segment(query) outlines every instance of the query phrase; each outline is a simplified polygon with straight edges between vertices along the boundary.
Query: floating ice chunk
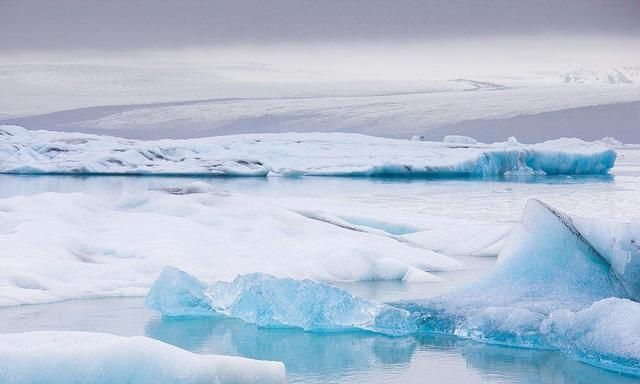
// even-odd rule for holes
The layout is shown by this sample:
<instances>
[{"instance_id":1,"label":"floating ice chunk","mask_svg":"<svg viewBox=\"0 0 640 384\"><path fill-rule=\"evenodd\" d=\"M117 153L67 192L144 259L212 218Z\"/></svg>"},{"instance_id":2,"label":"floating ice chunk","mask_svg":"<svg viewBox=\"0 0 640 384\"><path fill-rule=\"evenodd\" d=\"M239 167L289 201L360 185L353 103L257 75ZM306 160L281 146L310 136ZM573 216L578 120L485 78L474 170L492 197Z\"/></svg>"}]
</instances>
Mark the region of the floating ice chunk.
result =
<instances>
[{"instance_id":1,"label":"floating ice chunk","mask_svg":"<svg viewBox=\"0 0 640 384\"><path fill-rule=\"evenodd\" d=\"M179 317L201 316L203 312L209 311L210 316L223 315L240 319L246 322L265 327L297 327L310 331L365 330L393 335L401 335L416 331L415 322L407 311L356 297L344 290L329 285L308 280L296 280L288 278L277 278L270 275L259 273L240 276L231 282L216 282L198 293L202 283L194 277L172 268L167 268L152 287L147 297L146 303L150 308L160 311L164 316ZM208 303L204 305L202 299L204 294Z\"/></svg>"},{"instance_id":2,"label":"floating ice chunk","mask_svg":"<svg viewBox=\"0 0 640 384\"><path fill-rule=\"evenodd\" d=\"M541 328L543 333L553 344L568 354L580 360L612 370L640 376L640 303L624 299L611 298L598 301L586 309L574 313L567 310L558 310L553 312L543 323Z\"/></svg>"},{"instance_id":3,"label":"floating ice chunk","mask_svg":"<svg viewBox=\"0 0 640 384\"><path fill-rule=\"evenodd\" d=\"M453 146L449 143L423 142L389 139L342 133L290 133L238 135L182 140L137 141L105 136L45 131L28 131L16 126L0 126L0 173L158 174L258 176L391 176L414 177L470 177L495 176L524 169L547 174L604 174L615 164L616 152L609 148L575 139L563 139L532 145L507 146L503 144L469 145L474 140L470 138L449 138L457 143L463 141L466 147Z\"/></svg>"},{"instance_id":4,"label":"floating ice chunk","mask_svg":"<svg viewBox=\"0 0 640 384\"><path fill-rule=\"evenodd\" d=\"M477 140L471 137L459 135L446 135L443 140L443 143L452 144L477 144Z\"/></svg>"},{"instance_id":5,"label":"floating ice chunk","mask_svg":"<svg viewBox=\"0 0 640 384\"><path fill-rule=\"evenodd\" d=\"M190 275L175 268L169 267L165 267L161 273L160 277L154 282L145 300L145 304L149 307L155 309L160 312L166 317L215 317L217 314L212 308L205 294L206 285L202 282Z\"/></svg>"},{"instance_id":6,"label":"floating ice chunk","mask_svg":"<svg viewBox=\"0 0 640 384\"><path fill-rule=\"evenodd\" d=\"M542 321L554 310L561 309L576 311L586 308L593 302L610 297L627 297L627 293L613 271L610 264L590 245L576 228L570 218L535 200L531 200L526 207L521 224L514 228L500 254L497 265L491 275L477 282L450 293L426 302L421 310L420 305L411 307L412 311L421 313L423 330L449 333L490 342L533 347L549 347L548 341L541 335L539 328Z\"/></svg>"},{"instance_id":7,"label":"floating ice chunk","mask_svg":"<svg viewBox=\"0 0 640 384\"><path fill-rule=\"evenodd\" d=\"M0 335L0 382L9 384L61 384L88 383L97 384L130 383L148 384L165 383L199 384L210 383L240 384L245 383L282 383L286 382L284 365L278 362L260 361L243 358L212 355L199 355L147 337L123 337L107 334L80 332L32 332L30 333L6 334Z\"/></svg>"},{"instance_id":8,"label":"floating ice chunk","mask_svg":"<svg viewBox=\"0 0 640 384\"><path fill-rule=\"evenodd\" d=\"M410 140L413 141L423 141L425 140L424 136L420 135L413 135Z\"/></svg>"},{"instance_id":9,"label":"floating ice chunk","mask_svg":"<svg viewBox=\"0 0 640 384\"><path fill-rule=\"evenodd\" d=\"M522 222L513 230L501 252L495 269L489 276L452 292L429 300L395 304L410 311L418 323L420 331L447 333L492 343L538 348L559 349L585 362L640 376L640 304L627 299L638 300L640 291L639 254L635 243L638 233L638 225L633 223L606 223L567 216L533 199L527 204Z\"/></svg>"}]
</instances>

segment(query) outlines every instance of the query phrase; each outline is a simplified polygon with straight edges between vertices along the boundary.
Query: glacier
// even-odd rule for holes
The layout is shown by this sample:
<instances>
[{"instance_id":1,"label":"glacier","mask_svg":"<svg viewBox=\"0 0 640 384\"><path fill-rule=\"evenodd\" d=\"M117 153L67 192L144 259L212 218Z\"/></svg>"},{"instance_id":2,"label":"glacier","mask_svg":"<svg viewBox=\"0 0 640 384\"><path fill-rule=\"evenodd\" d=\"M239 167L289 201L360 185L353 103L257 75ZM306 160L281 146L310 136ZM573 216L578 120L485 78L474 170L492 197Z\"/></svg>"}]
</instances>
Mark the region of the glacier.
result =
<instances>
[{"instance_id":1,"label":"glacier","mask_svg":"<svg viewBox=\"0 0 640 384\"><path fill-rule=\"evenodd\" d=\"M10 384L77 384L90 382L96 384L127 383L181 383L186 384L223 383L227 384L276 383L286 383L285 368L281 362L261 361L237 357L213 355L199 355L147 337L125 337L102 333L45 331L10 334L0 334L0 382Z\"/></svg>"},{"instance_id":2,"label":"glacier","mask_svg":"<svg viewBox=\"0 0 640 384\"><path fill-rule=\"evenodd\" d=\"M605 174L615 165L616 152L610 148L576 139L560 139L532 145L512 145L508 143L476 144L443 143L390 139L343 133L292 133L235 135L195 139L142 141L86 134L45 131L28 131L20 126L0 126L0 172L27 174L138 174L248 176L361 176L374 177L389 176L412 177L472 177L499 176L512 173L531 173L553 175Z\"/></svg>"},{"instance_id":3,"label":"glacier","mask_svg":"<svg viewBox=\"0 0 640 384\"><path fill-rule=\"evenodd\" d=\"M149 293L146 304L168 316L192 316L192 311L201 311L202 303L207 303L209 315L234 317L266 327L294 326L313 331L345 330L354 328L397 336L420 332L449 334L488 343L521 347L560 350L579 360L609 369L640 376L640 309L639 297L640 277L640 249L636 241L640 228L640 222L614 223L568 216L536 200L529 200L521 221L511 232L499 255L498 264L488 276L435 298L382 304L359 299L340 289L307 280L298 281L259 274L240 276L232 282L218 282L204 288L204 284L183 272L166 268ZM197 300L180 298L195 286ZM177 273L183 278L174 279Z\"/></svg>"}]
</instances>

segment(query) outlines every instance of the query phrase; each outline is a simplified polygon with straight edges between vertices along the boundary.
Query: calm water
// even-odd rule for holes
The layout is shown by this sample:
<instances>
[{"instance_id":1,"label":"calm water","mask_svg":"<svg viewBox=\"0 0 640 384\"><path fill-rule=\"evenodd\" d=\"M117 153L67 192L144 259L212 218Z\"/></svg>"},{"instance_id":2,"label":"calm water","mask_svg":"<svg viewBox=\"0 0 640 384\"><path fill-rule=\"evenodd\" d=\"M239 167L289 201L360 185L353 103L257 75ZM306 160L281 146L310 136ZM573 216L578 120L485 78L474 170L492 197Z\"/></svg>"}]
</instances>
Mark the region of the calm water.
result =
<instances>
[{"instance_id":1,"label":"calm water","mask_svg":"<svg viewBox=\"0 0 640 384\"><path fill-rule=\"evenodd\" d=\"M335 208L338 202L348 206L355 204L371 209L411 216L425 214L460 219L502 221L518 221L528 198L538 198L557 208L572 214L626 221L633 217L640 217L640 150L619 150L616 165L611 175L580 177L525 177L505 179L433 180L315 177L296 179L275 177L269 178L240 178L129 176L54 176L32 175L0 175L0 198L46 192L84 192L117 195L124 193L184 185L196 181L203 181L234 193L240 193L280 202L305 199L304 205L322 209Z\"/></svg>"},{"instance_id":2,"label":"calm water","mask_svg":"<svg viewBox=\"0 0 640 384\"><path fill-rule=\"evenodd\" d=\"M237 320L164 320L144 306L142 298L116 298L112 299L74 300L44 305L34 305L0 309L0 333L40 330L64 330L106 332L125 336L144 335L196 352L243 356L251 358L282 361L286 365L289 381L295 383L572 383L633 383L639 380L572 361L559 352L530 350L487 345L448 336L422 335L394 338L363 332L318 334L289 329L261 329Z\"/></svg>"},{"instance_id":3,"label":"calm water","mask_svg":"<svg viewBox=\"0 0 640 384\"><path fill-rule=\"evenodd\" d=\"M262 329L234 320L164 320L144 307L142 298L72 300L53 304L24 306L0 309L0 333L42 330L65 330L107 332L122 335L145 335L195 352L235 355L251 358L284 361L290 382L311 383L429 383L631 383L639 380L576 362L558 352L529 350L486 345L452 337L427 335L394 338L363 332L318 334L289 329ZM358 208L373 216L393 215L417 220L430 215L454 218L511 222L518 220L528 198L538 198L572 214L621 220L640 217L640 151L623 151L611 177L572 177L478 180L439 180L308 178L298 179L268 178L93 177L0 175L0 198L46 192L89 192L113 196L156 188L180 186L198 180L213 184L230 192L256 196L278 204L292 204L300 200L305 207L329 210ZM380 301L429 297L447 291L487 273L495 262L493 258L466 257L462 259L470 268L464 271L441 273L445 281L432 283L372 282L338 284L356 295Z\"/></svg>"}]
</instances>

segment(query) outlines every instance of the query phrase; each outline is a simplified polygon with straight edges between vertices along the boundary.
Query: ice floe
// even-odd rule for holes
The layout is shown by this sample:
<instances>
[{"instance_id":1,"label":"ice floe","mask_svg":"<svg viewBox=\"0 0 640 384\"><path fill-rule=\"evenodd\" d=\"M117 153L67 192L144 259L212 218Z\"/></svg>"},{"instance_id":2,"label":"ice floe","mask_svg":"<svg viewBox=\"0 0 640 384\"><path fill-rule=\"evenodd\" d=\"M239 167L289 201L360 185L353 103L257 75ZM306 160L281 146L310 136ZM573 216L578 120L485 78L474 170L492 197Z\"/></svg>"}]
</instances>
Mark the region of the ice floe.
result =
<instances>
[{"instance_id":1,"label":"ice floe","mask_svg":"<svg viewBox=\"0 0 640 384\"><path fill-rule=\"evenodd\" d=\"M143 296L163 267L169 265L189 271L198 271L199 277L207 281L232 280L239 275L262 271L279 277L308 278L323 281L387 280L426 281L440 280L430 272L458 270L465 267L462 263L417 243L382 231L366 230L329 216L322 220L308 212L299 212L254 196L230 193L203 183L193 183L186 186L118 195L75 193L46 193L0 199L0 306L48 302L72 298L107 296Z\"/></svg>"},{"instance_id":2,"label":"ice floe","mask_svg":"<svg viewBox=\"0 0 640 384\"><path fill-rule=\"evenodd\" d=\"M467 143L462 148L457 144L388 139L346 133L292 133L237 135L183 140L138 141L106 136L46 131L29 131L17 126L0 126L0 173L138 174L225 175L232 176L375 176L440 177L498 176L510 173L527 172L554 175L603 174L613 167L616 157L615 150L576 139L560 139L533 145L508 146L503 143L484 145Z\"/></svg>"},{"instance_id":3,"label":"ice floe","mask_svg":"<svg viewBox=\"0 0 640 384\"><path fill-rule=\"evenodd\" d=\"M91 382L95 384L128 383L134 382L142 384L171 383L195 384L214 383L236 384L265 383L286 383L285 366L280 362L260 361L237 357L196 354L147 337L124 337L100 333L78 332L28 332L15 334L0 334L0 382L9 384L70 384Z\"/></svg>"}]
</instances>

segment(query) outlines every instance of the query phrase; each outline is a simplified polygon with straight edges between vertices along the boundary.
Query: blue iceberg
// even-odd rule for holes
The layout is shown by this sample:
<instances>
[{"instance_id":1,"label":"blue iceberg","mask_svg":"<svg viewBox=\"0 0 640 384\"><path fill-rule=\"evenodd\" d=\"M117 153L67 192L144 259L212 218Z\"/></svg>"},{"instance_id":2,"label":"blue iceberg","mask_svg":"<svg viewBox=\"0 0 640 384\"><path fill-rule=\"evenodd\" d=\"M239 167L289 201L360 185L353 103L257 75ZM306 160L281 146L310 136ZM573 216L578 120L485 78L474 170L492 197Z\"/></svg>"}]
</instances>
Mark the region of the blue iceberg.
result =
<instances>
[{"instance_id":1,"label":"blue iceberg","mask_svg":"<svg viewBox=\"0 0 640 384\"><path fill-rule=\"evenodd\" d=\"M263 327L295 327L310 331L364 330L392 335L401 335L415 332L417 328L408 311L354 296L342 289L309 280L298 280L287 278L279 278L263 273L256 273L239 276L232 282L217 282L207 287L196 278L174 268L167 267L152 287L146 299L147 306L158 311L165 317L229 316Z\"/></svg>"},{"instance_id":2,"label":"blue iceberg","mask_svg":"<svg viewBox=\"0 0 640 384\"><path fill-rule=\"evenodd\" d=\"M165 267L160 276L153 284L145 300L145 304L150 308L154 309L162 313L163 317L213 317L218 315L212 308L205 295L206 284L195 278L187 273L172 267Z\"/></svg>"},{"instance_id":3,"label":"blue iceberg","mask_svg":"<svg viewBox=\"0 0 640 384\"><path fill-rule=\"evenodd\" d=\"M412 313L421 332L447 333L484 342L522 347L559 349L583 361L615 370L640 375L640 305L637 301L640 287L640 275L638 267L638 247L634 245L639 225L601 223L591 220L571 218L536 200L531 200L526 207L522 223L515 228L499 257L498 264L488 277L436 298L396 304Z\"/></svg>"}]
</instances>

